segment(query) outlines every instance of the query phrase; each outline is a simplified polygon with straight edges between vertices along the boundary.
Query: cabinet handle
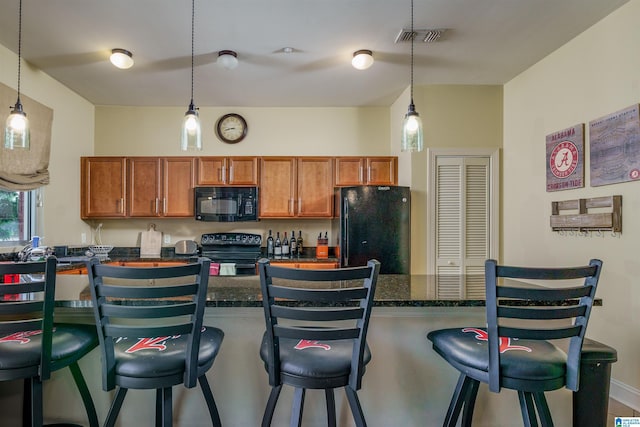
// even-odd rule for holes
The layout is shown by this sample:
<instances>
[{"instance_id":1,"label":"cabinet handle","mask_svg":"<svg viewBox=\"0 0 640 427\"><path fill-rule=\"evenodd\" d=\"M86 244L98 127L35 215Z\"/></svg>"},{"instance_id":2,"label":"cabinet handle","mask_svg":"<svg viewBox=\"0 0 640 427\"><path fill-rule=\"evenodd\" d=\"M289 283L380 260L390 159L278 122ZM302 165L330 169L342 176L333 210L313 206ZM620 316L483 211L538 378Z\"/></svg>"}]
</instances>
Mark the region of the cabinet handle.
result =
<instances>
[{"instance_id":1,"label":"cabinet handle","mask_svg":"<svg viewBox=\"0 0 640 427\"><path fill-rule=\"evenodd\" d=\"M229 169L229 183L232 183L233 181L233 166L230 166Z\"/></svg>"},{"instance_id":2,"label":"cabinet handle","mask_svg":"<svg viewBox=\"0 0 640 427\"><path fill-rule=\"evenodd\" d=\"M158 206L159 202L158 198L155 198L155 214L158 214Z\"/></svg>"},{"instance_id":3,"label":"cabinet handle","mask_svg":"<svg viewBox=\"0 0 640 427\"><path fill-rule=\"evenodd\" d=\"M367 169L367 182L371 182L371 169L369 166Z\"/></svg>"},{"instance_id":4,"label":"cabinet handle","mask_svg":"<svg viewBox=\"0 0 640 427\"><path fill-rule=\"evenodd\" d=\"M363 168L361 165L359 168L359 180L362 184L363 180Z\"/></svg>"},{"instance_id":5,"label":"cabinet handle","mask_svg":"<svg viewBox=\"0 0 640 427\"><path fill-rule=\"evenodd\" d=\"M224 183L226 183L226 166L223 166L221 171L222 171L221 177L221 181Z\"/></svg>"},{"instance_id":6,"label":"cabinet handle","mask_svg":"<svg viewBox=\"0 0 640 427\"><path fill-rule=\"evenodd\" d=\"M165 198L167 197L163 198L163 214L166 214L167 210L167 198Z\"/></svg>"},{"instance_id":7,"label":"cabinet handle","mask_svg":"<svg viewBox=\"0 0 640 427\"><path fill-rule=\"evenodd\" d=\"M289 213L293 213L294 211L294 206L293 208L294 203L294 199L290 199L289 202Z\"/></svg>"},{"instance_id":8,"label":"cabinet handle","mask_svg":"<svg viewBox=\"0 0 640 427\"><path fill-rule=\"evenodd\" d=\"M302 211L302 200L300 196L298 199L298 213L299 215Z\"/></svg>"},{"instance_id":9,"label":"cabinet handle","mask_svg":"<svg viewBox=\"0 0 640 427\"><path fill-rule=\"evenodd\" d=\"M124 211L124 200L125 199L121 198L117 201L118 212L121 213L125 212Z\"/></svg>"}]
</instances>

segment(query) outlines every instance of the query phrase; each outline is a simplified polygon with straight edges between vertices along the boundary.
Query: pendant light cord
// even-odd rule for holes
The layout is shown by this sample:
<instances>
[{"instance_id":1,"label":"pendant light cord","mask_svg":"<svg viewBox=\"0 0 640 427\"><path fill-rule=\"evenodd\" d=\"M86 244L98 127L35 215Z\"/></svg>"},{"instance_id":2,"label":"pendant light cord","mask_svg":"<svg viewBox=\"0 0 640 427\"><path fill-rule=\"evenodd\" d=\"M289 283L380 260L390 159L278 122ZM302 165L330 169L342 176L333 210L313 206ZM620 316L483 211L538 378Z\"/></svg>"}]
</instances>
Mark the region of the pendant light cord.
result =
<instances>
[{"instance_id":1,"label":"pendant light cord","mask_svg":"<svg viewBox=\"0 0 640 427\"><path fill-rule=\"evenodd\" d=\"M191 35L191 103L193 106L194 90L194 32L195 10L195 0L192 0L192 19L191 26L192 24Z\"/></svg>"},{"instance_id":2,"label":"pendant light cord","mask_svg":"<svg viewBox=\"0 0 640 427\"><path fill-rule=\"evenodd\" d=\"M21 71L21 51L22 17L22 0L19 0L19 16L18 39L19 37L18 44L18 70L17 91L17 95L18 103L20 103L20 93Z\"/></svg>"},{"instance_id":3,"label":"pendant light cord","mask_svg":"<svg viewBox=\"0 0 640 427\"><path fill-rule=\"evenodd\" d=\"M415 37L414 28L414 0L411 0L411 58L410 81L410 91L411 103L413 106L413 91L414 69L414 41Z\"/></svg>"}]
</instances>

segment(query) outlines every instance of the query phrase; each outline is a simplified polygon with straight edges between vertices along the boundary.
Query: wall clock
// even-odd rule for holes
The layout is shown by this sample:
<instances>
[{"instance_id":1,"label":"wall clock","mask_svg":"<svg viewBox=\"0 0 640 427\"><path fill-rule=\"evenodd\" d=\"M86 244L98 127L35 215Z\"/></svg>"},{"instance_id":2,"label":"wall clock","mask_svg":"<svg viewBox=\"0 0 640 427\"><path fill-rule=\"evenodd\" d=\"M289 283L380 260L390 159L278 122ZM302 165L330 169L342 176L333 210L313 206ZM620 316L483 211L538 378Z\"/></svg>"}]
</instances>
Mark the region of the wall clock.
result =
<instances>
[{"instance_id":1,"label":"wall clock","mask_svg":"<svg viewBox=\"0 0 640 427\"><path fill-rule=\"evenodd\" d=\"M226 143L237 143L243 140L247 134L248 130L248 126L246 120L241 115L234 113L230 113L222 116L217 121L215 129L217 137L222 141Z\"/></svg>"}]
</instances>

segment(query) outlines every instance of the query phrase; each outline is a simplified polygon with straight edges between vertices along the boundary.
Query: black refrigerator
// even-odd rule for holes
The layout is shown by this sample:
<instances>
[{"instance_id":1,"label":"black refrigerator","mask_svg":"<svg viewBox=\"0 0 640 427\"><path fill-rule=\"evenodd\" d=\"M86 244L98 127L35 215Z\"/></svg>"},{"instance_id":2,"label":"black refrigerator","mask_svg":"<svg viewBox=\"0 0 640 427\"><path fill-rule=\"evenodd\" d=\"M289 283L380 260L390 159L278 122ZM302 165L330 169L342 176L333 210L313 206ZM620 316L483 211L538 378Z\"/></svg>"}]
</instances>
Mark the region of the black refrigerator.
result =
<instances>
[{"instance_id":1,"label":"black refrigerator","mask_svg":"<svg viewBox=\"0 0 640 427\"><path fill-rule=\"evenodd\" d=\"M380 274L410 274L410 188L398 186L357 186L336 188L335 217L332 223L332 237L337 239L337 249L341 267L364 266L369 259L376 259L381 262Z\"/></svg>"}]
</instances>

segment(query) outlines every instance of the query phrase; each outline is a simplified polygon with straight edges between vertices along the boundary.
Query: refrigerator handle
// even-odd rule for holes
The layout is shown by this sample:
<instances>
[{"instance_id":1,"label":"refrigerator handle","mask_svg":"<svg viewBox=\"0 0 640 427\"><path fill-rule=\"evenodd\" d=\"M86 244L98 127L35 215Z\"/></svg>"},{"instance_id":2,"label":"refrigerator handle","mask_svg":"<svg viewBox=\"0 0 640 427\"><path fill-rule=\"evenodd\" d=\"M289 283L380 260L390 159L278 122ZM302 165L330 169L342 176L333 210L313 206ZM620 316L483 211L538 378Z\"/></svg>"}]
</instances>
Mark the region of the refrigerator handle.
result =
<instances>
[{"instance_id":1,"label":"refrigerator handle","mask_svg":"<svg viewBox=\"0 0 640 427\"><path fill-rule=\"evenodd\" d=\"M342 230L344 245L344 253L345 254L341 253L341 257L343 258L344 262L344 267L349 267L349 228L348 205L348 200L345 196L343 199L343 210L342 214L343 220L343 232Z\"/></svg>"}]
</instances>

